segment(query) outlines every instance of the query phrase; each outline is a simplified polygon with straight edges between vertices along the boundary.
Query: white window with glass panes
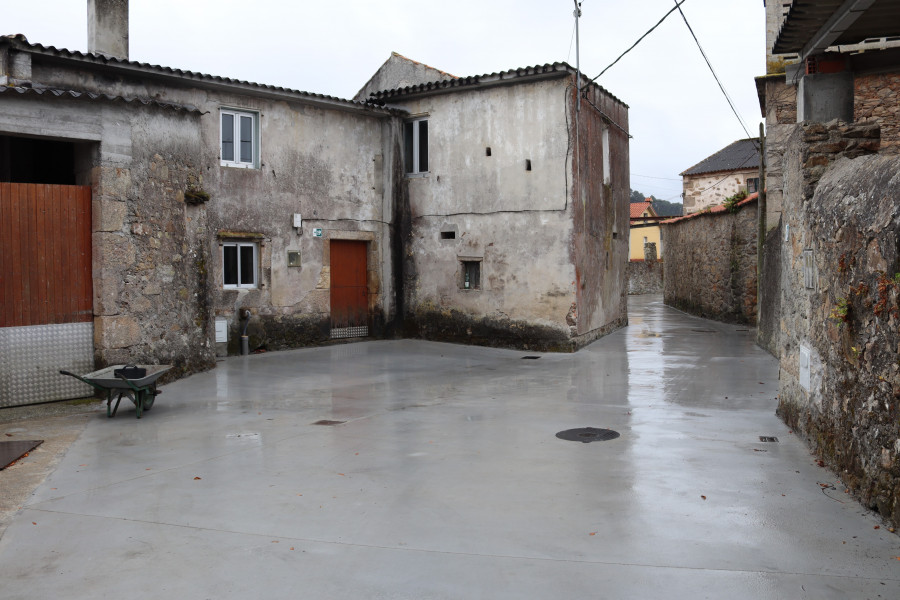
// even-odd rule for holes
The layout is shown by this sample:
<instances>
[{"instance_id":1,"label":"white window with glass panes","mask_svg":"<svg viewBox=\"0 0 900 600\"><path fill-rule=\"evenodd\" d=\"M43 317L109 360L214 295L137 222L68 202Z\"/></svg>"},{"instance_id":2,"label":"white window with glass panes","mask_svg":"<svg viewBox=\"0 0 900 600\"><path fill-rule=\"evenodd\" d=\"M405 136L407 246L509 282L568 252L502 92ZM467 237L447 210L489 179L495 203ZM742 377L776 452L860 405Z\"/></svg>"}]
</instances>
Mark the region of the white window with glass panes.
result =
<instances>
[{"instance_id":1,"label":"white window with glass panes","mask_svg":"<svg viewBox=\"0 0 900 600\"><path fill-rule=\"evenodd\" d=\"M254 242L222 242L223 288L228 289L252 289L258 287L258 244Z\"/></svg>"},{"instance_id":2,"label":"white window with glass panes","mask_svg":"<svg viewBox=\"0 0 900 600\"><path fill-rule=\"evenodd\" d=\"M220 165L225 166L247 168L258 168L259 147L258 113L226 109L221 109L220 114Z\"/></svg>"}]
</instances>

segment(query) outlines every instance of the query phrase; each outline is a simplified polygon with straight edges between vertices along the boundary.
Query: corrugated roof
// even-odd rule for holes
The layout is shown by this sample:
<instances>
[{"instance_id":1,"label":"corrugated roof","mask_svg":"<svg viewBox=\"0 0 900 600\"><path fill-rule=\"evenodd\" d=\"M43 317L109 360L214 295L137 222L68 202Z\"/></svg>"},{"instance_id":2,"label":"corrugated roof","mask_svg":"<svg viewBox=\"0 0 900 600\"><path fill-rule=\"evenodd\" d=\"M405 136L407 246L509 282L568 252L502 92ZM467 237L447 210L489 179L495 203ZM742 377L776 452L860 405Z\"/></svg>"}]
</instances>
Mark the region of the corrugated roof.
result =
<instances>
[{"instance_id":1,"label":"corrugated roof","mask_svg":"<svg viewBox=\"0 0 900 600\"><path fill-rule=\"evenodd\" d=\"M50 88L35 88L12 86L0 86L0 93L17 93L23 95L33 94L43 96L62 97L89 100L100 100L112 102L119 102L129 104L134 103L161 108L178 112L182 111L191 113L202 114L199 108L192 105L160 101L150 98L136 96L132 97L117 96L72 90L66 90Z\"/></svg>"},{"instance_id":2,"label":"corrugated roof","mask_svg":"<svg viewBox=\"0 0 900 600\"><path fill-rule=\"evenodd\" d=\"M682 176L755 168L759 168L758 140L752 138L737 141L708 157L680 174Z\"/></svg>"},{"instance_id":3,"label":"corrugated roof","mask_svg":"<svg viewBox=\"0 0 900 600\"><path fill-rule=\"evenodd\" d=\"M273 94L294 96L295 98L322 104L330 104L347 108L353 108L385 114L396 114L396 110L374 106L370 103L353 101L327 95L308 92L282 87L212 75L186 70L121 59L90 53L86 53L29 42L23 34L0 36L0 43L5 41L19 45L32 52L46 56L78 60L98 65L102 65L139 72L148 72L185 79L196 82L218 85L239 86L249 90Z\"/></svg>"},{"instance_id":4,"label":"corrugated roof","mask_svg":"<svg viewBox=\"0 0 900 600\"><path fill-rule=\"evenodd\" d=\"M455 78L450 80L443 80L389 90L384 90L372 93L369 101L378 104L392 101L404 97L418 94L443 93L459 91L467 87L503 83L513 83L520 79L535 78L546 78L571 74L576 74L576 69L563 62L518 68L487 74ZM591 83L616 102L627 108L627 105L604 88L595 83ZM586 79L582 73L582 78Z\"/></svg>"},{"instance_id":5,"label":"corrugated roof","mask_svg":"<svg viewBox=\"0 0 900 600\"><path fill-rule=\"evenodd\" d=\"M776 39L773 49L774 54L798 53L827 25L833 35L827 45L839 45L856 44L871 38L891 37L900 35L900 2L896 0L859 0L854 4L845 8L846 0L794 0ZM843 7L847 12L842 18L831 24L829 20Z\"/></svg>"},{"instance_id":6,"label":"corrugated roof","mask_svg":"<svg viewBox=\"0 0 900 600\"><path fill-rule=\"evenodd\" d=\"M686 215L662 221L661 224L670 224L707 215L718 215L726 212L728 209L724 203L707 210L704 210ZM758 200L759 192L755 192L734 205L739 208Z\"/></svg>"}]
</instances>

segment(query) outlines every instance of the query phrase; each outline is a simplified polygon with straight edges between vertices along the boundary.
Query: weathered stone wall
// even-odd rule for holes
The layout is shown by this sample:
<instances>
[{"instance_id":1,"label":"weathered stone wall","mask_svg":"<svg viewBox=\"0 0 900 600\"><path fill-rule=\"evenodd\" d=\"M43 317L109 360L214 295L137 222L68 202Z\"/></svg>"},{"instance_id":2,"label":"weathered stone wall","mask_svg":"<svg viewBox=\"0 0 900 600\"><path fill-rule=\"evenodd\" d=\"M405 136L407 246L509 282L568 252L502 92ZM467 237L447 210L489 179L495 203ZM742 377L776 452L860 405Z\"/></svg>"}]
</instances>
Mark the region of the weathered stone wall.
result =
<instances>
[{"instance_id":1,"label":"weathered stone wall","mask_svg":"<svg viewBox=\"0 0 900 600\"><path fill-rule=\"evenodd\" d=\"M766 235L763 249L764 261L759 288L757 328L757 343L777 357L780 346L779 338L780 330L779 319L781 295L781 261L783 235L782 216L784 173L784 154L787 143L796 127L797 86L787 84L785 74L781 72L768 75L762 79L765 101L764 117L766 121L765 140ZM776 61L772 64L783 71L783 61Z\"/></svg>"},{"instance_id":2,"label":"weathered stone wall","mask_svg":"<svg viewBox=\"0 0 900 600\"><path fill-rule=\"evenodd\" d=\"M857 75L854 79L854 122L873 122L879 125L881 132L881 153L900 153L900 73L880 73L874 74Z\"/></svg>"},{"instance_id":3,"label":"weathered stone wall","mask_svg":"<svg viewBox=\"0 0 900 600\"><path fill-rule=\"evenodd\" d=\"M654 294L663 292L663 274L664 266L662 260L649 261L643 260L631 260L627 263L628 295Z\"/></svg>"},{"instance_id":4,"label":"weathered stone wall","mask_svg":"<svg viewBox=\"0 0 900 600\"><path fill-rule=\"evenodd\" d=\"M663 272L664 300L666 304L698 316L727 322L752 324L756 322L757 282L757 202L755 197L737 205L737 212L724 211L704 213L663 224L663 243L667 249Z\"/></svg>"},{"instance_id":5,"label":"weathered stone wall","mask_svg":"<svg viewBox=\"0 0 900 600\"><path fill-rule=\"evenodd\" d=\"M770 230L778 225L782 213L783 156L788 139L796 127L797 86L787 84L784 73L767 76L764 82L765 88L766 152L766 174L767 206L766 210L767 230Z\"/></svg>"},{"instance_id":6,"label":"weathered stone wall","mask_svg":"<svg viewBox=\"0 0 900 600\"><path fill-rule=\"evenodd\" d=\"M383 109L366 109L271 88L251 87L238 83L173 76L162 83L152 77L141 77L140 70L85 58L68 59L14 51L29 66L20 73L33 85L155 99L197 108L183 112L137 102L59 98L50 112L40 112L48 100L28 97L20 114L0 119L0 131L94 142L99 150L87 169L93 171L94 203L95 348L98 364L139 360L176 363L183 372L212 365L214 347L214 317L227 319L232 354L243 324L237 315L242 308L252 313L248 330L253 348L279 349L318 343L329 339L330 295L329 242L333 239L355 239L367 242L370 332L381 335L396 314L391 225L401 187L396 166L398 120ZM259 158L253 168L233 168L220 163L220 112L222 108L251 111L257 115ZM223 289L222 242L244 237L259 244L259 287L239 290ZM183 203L187 188L203 188L211 200L194 206ZM300 251L301 267L287 266L287 251ZM303 232L293 228L293 214L302 214ZM5 108L20 99L7 94ZM323 229L322 237L311 236L314 227Z\"/></svg>"},{"instance_id":7,"label":"weathered stone wall","mask_svg":"<svg viewBox=\"0 0 900 600\"><path fill-rule=\"evenodd\" d=\"M817 456L841 474L844 485L896 527L900 525L900 362L900 316L898 312L900 213L900 158L893 156L863 156L878 149L877 125L806 124L792 137L785 160L785 214L789 238L782 257L781 337L779 415L807 441Z\"/></svg>"},{"instance_id":8,"label":"weathered stone wall","mask_svg":"<svg viewBox=\"0 0 900 600\"><path fill-rule=\"evenodd\" d=\"M197 115L180 115L158 110L129 111L118 118L131 124L131 157L121 163L105 142L101 144L101 165L96 169L95 204L101 205L94 237L96 273L102 274L95 282L95 351L101 365L132 362L175 364L177 376L212 367L214 354L209 341L211 330L208 275L210 264L207 241L208 225L205 208L184 203L184 190L198 186L202 178L199 158L202 146Z\"/></svg>"},{"instance_id":9,"label":"weathered stone wall","mask_svg":"<svg viewBox=\"0 0 900 600\"><path fill-rule=\"evenodd\" d=\"M627 266L629 248L630 204L630 183L628 117L627 107L595 85L581 91L585 97L579 112L573 82L565 81L569 96L569 114L575 115L569 135L576 143L571 165L572 180L574 261L576 272L576 345L580 346L627 324Z\"/></svg>"},{"instance_id":10,"label":"weathered stone wall","mask_svg":"<svg viewBox=\"0 0 900 600\"><path fill-rule=\"evenodd\" d=\"M768 231L763 245L763 268L759 284L757 331L757 343L763 348L777 358L780 351L781 278L781 267L783 230L780 223L777 227Z\"/></svg>"},{"instance_id":11,"label":"weathered stone wall","mask_svg":"<svg viewBox=\"0 0 900 600\"><path fill-rule=\"evenodd\" d=\"M609 132L615 145L611 183L581 181L583 194L576 189L570 134L574 137L573 90L570 78L559 77L538 82L405 99L400 107L415 115L429 115L429 173L408 177L410 228L404 251L405 334L432 339L549 350L569 351L610 329L609 322L625 323L624 267L627 251L628 195L627 136ZM591 171L603 178L602 134L598 125L591 147L582 146L582 176ZM480 280L478 288L464 289L462 271L464 261L479 263ZM595 112L582 107L583 129L600 122ZM575 232L576 210L589 210L584 216L589 230ZM591 264L580 268L589 253Z\"/></svg>"}]
</instances>

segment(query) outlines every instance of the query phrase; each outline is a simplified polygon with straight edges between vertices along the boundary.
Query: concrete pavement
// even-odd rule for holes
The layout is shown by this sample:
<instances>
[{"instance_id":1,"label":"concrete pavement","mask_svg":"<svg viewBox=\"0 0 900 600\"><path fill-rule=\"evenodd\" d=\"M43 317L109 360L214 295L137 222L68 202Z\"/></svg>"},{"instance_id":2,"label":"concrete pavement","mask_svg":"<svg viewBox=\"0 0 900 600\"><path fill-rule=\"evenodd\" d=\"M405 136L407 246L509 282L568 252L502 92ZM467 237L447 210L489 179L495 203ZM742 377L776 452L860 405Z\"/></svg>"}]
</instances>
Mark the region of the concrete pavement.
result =
<instances>
[{"instance_id":1,"label":"concrete pavement","mask_svg":"<svg viewBox=\"0 0 900 600\"><path fill-rule=\"evenodd\" d=\"M0 538L0 597L7 598L444 598L900 598L900 540L848 496L832 474L816 465L803 444L776 418L777 362L757 347L746 328L697 319L664 307L657 296L632 297L629 326L572 355L541 354L406 340L369 342L226 359L216 370L166 385L154 408L138 421L124 404L114 420L99 412ZM622 434L616 440L583 444L555 438L557 431L581 427L610 428ZM759 436L776 436L779 442L761 442Z\"/></svg>"}]
</instances>

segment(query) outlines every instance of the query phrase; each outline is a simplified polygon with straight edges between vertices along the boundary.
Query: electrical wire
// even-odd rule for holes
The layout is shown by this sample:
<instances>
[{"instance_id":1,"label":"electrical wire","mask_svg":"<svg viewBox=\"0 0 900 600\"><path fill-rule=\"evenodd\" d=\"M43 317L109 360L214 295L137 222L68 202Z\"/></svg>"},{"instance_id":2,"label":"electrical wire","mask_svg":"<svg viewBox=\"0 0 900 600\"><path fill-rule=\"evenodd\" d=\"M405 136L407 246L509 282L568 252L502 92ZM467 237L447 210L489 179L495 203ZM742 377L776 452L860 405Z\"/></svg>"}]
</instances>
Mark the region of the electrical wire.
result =
<instances>
[{"instance_id":1,"label":"electrical wire","mask_svg":"<svg viewBox=\"0 0 900 600\"><path fill-rule=\"evenodd\" d=\"M732 110L739 122L747 137L752 139L753 137L749 132L743 120L739 114L731 98L725 89L706 54L680 6L679 0L675 0L675 7L681 15L703 58ZM754 141L754 146L759 150L758 142Z\"/></svg>"},{"instance_id":2,"label":"electrical wire","mask_svg":"<svg viewBox=\"0 0 900 600\"><path fill-rule=\"evenodd\" d=\"M651 33L671 14L677 9L680 9L680 5L684 3L687 0L676 0L676 6L668 11L656 24L645 33L630 47L626 50L609 65L605 68L596 76L589 81L593 82L601 76L622 58L633 49L646 37Z\"/></svg>"},{"instance_id":3,"label":"electrical wire","mask_svg":"<svg viewBox=\"0 0 900 600\"><path fill-rule=\"evenodd\" d=\"M633 136L624 128L618 124L608 115L602 111L599 107L595 105L587 95L586 91L582 92L582 96L588 103L592 107L603 117L604 121L618 129L627 135L629 139L633 139Z\"/></svg>"},{"instance_id":4,"label":"electrical wire","mask_svg":"<svg viewBox=\"0 0 900 600\"><path fill-rule=\"evenodd\" d=\"M649 176L632 173L630 175L633 177L637 177L653 179L672 181L677 181L681 182L683 180L680 178L665 178L661 177Z\"/></svg>"},{"instance_id":5,"label":"electrical wire","mask_svg":"<svg viewBox=\"0 0 900 600\"><path fill-rule=\"evenodd\" d=\"M567 57L566 62L569 62L570 58L571 58L572 48L574 44L576 28L576 24L573 24L572 32L570 41L570 45Z\"/></svg>"}]
</instances>

